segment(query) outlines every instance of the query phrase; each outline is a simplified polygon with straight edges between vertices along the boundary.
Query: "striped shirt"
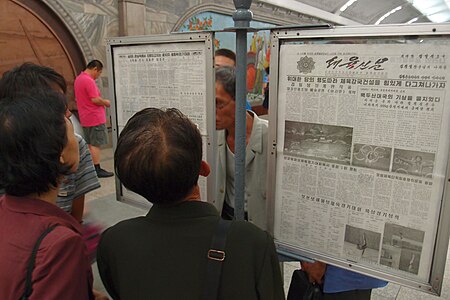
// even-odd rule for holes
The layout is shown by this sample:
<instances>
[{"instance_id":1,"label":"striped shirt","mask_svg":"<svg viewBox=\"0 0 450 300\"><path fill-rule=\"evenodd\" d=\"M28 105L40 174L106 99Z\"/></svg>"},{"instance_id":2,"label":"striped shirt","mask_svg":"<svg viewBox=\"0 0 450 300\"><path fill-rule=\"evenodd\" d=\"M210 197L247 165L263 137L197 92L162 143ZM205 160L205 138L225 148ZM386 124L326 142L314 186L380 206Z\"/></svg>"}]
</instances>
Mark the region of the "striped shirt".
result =
<instances>
[{"instance_id":1,"label":"striped shirt","mask_svg":"<svg viewBox=\"0 0 450 300\"><path fill-rule=\"evenodd\" d=\"M97 177L90 152L84 139L80 135L76 134L75 135L78 140L80 158L80 162L76 173L64 176L64 178L60 186L58 197L56 201L56 205L65 211L71 214L73 200L87 193L100 187L100 183Z\"/></svg>"}]
</instances>

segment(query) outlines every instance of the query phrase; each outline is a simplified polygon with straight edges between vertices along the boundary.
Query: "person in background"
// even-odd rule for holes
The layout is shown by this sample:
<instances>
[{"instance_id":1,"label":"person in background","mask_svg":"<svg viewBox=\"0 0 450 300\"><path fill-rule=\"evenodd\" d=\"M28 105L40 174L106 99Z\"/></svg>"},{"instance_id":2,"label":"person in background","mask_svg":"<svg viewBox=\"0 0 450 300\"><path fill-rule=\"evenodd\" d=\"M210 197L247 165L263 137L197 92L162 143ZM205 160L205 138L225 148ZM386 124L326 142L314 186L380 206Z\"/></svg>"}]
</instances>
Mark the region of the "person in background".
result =
<instances>
[{"instance_id":1,"label":"person in background","mask_svg":"<svg viewBox=\"0 0 450 300\"><path fill-rule=\"evenodd\" d=\"M222 48L215 51L215 56L214 60L215 66L216 68L226 66L231 66L235 67L236 63L236 54L231 50L224 48Z\"/></svg>"},{"instance_id":2,"label":"person in background","mask_svg":"<svg viewBox=\"0 0 450 300\"><path fill-rule=\"evenodd\" d=\"M263 103L262 105L265 110L266 114L268 112L269 106L269 77L270 67L266 67L265 69L265 73L264 84L265 84L264 89L264 98Z\"/></svg>"},{"instance_id":3,"label":"person in background","mask_svg":"<svg viewBox=\"0 0 450 300\"><path fill-rule=\"evenodd\" d=\"M25 293L25 281L28 264L33 248L39 236L48 228L57 225L42 241L38 249L32 274L32 293L29 299L72 299L77 300L94 299L92 291L92 274L81 235L81 226L77 221L55 205L59 186L63 180L63 176L76 171L79 162L78 143L71 123L65 116L66 107L64 96L60 93L38 89L29 91L14 98L4 98L0 100L0 187L7 193L0 197L0 289L0 299L9 300L21 299Z\"/></svg>"},{"instance_id":4,"label":"person in background","mask_svg":"<svg viewBox=\"0 0 450 300\"><path fill-rule=\"evenodd\" d=\"M91 155L84 139L80 135L75 134L78 144L80 158L80 162L75 173L64 175L59 187L58 197L56 201L56 205L73 216L78 222L82 222L85 199L85 194L99 188L100 184L93 165ZM10 70L5 73L0 81L0 98L16 98L19 93L35 88L39 88L49 90L53 90L65 94L67 90L66 82L62 75L61 75L51 68L30 63L25 63ZM66 106L65 116L69 118L71 113Z\"/></svg>"},{"instance_id":5,"label":"person in background","mask_svg":"<svg viewBox=\"0 0 450 300\"><path fill-rule=\"evenodd\" d=\"M236 65L236 54L231 50L224 48L222 48L215 51L215 56L214 61L216 69L217 68L225 66L235 67ZM246 110L252 110L252 108L250 104L246 98Z\"/></svg>"},{"instance_id":6,"label":"person in background","mask_svg":"<svg viewBox=\"0 0 450 300\"><path fill-rule=\"evenodd\" d=\"M107 144L106 113L105 108L110 106L110 100L102 98L99 90L96 84L95 80L100 77L103 69L103 64L98 60L94 60L89 62L84 71L77 76L74 83L74 91L80 119L80 123L83 128L85 138L88 144L90 150L97 175L99 178L106 177L110 177L115 174L102 169L100 165L101 155L101 150L100 146Z\"/></svg>"},{"instance_id":7,"label":"person in background","mask_svg":"<svg viewBox=\"0 0 450 300\"><path fill-rule=\"evenodd\" d=\"M216 70L216 129L218 133L217 139L218 143L218 151L216 195L214 204L221 214L224 219L232 219L234 215L234 204L235 200L234 183L235 123L235 86L236 80L235 69L232 67L221 67ZM244 207L248 221L253 223L264 230L267 228L266 211L266 186L268 122L259 118L253 111L246 111L246 155L245 164L246 168L245 181L245 203Z\"/></svg>"},{"instance_id":8,"label":"person in background","mask_svg":"<svg viewBox=\"0 0 450 300\"><path fill-rule=\"evenodd\" d=\"M209 165L202 160L202 139L197 126L176 109L161 110L154 108L147 108L135 114L128 122L120 135L115 153L116 174L126 188L146 198L153 205L147 215L120 222L104 232L99 245L97 258L99 273L108 292L115 299L127 300L152 299L201 299L206 286L207 278L208 252L214 232L220 217L214 206L201 200L198 183L199 174L206 177L209 173ZM227 235L218 299L268 299L279 300L284 299L283 285L273 239L268 233L247 222L232 222Z\"/></svg>"},{"instance_id":9,"label":"person in background","mask_svg":"<svg viewBox=\"0 0 450 300\"><path fill-rule=\"evenodd\" d=\"M324 300L370 300L372 289L386 286L387 282L331 265L328 265L319 261L311 263L305 262L301 262L301 267L308 274L310 282L318 283L323 285Z\"/></svg>"}]
</instances>

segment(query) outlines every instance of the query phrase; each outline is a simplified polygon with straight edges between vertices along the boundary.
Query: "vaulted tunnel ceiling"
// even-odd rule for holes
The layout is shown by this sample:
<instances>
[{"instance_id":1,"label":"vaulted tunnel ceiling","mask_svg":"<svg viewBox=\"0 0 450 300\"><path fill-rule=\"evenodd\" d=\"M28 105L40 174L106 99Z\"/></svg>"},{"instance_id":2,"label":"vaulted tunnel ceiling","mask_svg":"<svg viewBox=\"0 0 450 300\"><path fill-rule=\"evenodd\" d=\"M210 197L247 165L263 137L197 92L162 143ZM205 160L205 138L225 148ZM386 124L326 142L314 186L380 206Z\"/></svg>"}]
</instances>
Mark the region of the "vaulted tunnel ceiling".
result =
<instances>
[{"instance_id":1,"label":"vaulted tunnel ceiling","mask_svg":"<svg viewBox=\"0 0 450 300\"><path fill-rule=\"evenodd\" d=\"M431 22L440 23L450 21L450 0L260 0L256 2L269 4L315 17L333 23L342 25L363 24L367 25L372 24L389 24L422 23Z\"/></svg>"}]
</instances>

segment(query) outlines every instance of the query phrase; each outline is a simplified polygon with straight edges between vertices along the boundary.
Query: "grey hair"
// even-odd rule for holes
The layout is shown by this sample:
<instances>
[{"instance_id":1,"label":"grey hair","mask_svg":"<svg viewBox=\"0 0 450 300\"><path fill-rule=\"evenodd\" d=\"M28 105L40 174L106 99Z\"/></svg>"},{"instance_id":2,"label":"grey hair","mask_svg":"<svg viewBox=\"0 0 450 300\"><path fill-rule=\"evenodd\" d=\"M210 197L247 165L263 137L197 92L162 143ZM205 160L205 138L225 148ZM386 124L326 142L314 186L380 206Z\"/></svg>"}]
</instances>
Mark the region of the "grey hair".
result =
<instances>
[{"instance_id":1,"label":"grey hair","mask_svg":"<svg viewBox=\"0 0 450 300\"><path fill-rule=\"evenodd\" d=\"M221 84L226 93L230 95L234 101L235 99L235 91L236 79L235 68L230 66L224 66L216 69L216 82Z\"/></svg>"}]
</instances>

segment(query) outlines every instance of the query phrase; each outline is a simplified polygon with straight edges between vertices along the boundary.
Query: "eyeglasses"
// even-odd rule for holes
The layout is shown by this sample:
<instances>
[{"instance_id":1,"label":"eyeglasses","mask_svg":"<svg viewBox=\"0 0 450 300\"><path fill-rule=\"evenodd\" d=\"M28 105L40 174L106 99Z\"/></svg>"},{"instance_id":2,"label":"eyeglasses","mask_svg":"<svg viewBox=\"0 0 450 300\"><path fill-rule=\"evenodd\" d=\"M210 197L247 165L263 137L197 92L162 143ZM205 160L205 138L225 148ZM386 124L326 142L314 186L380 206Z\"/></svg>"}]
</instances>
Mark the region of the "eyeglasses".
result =
<instances>
[{"instance_id":1,"label":"eyeglasses","mask_svg":"<svg viewBox=\"0 0 450 300\"><path fill-rule=\"evenodd\" d=\"M232 102L234 100L231 100L227 102L220 102L216 101L216 109L221 109L225 108L228 104Z\"/></svg>"}]
</instances>

